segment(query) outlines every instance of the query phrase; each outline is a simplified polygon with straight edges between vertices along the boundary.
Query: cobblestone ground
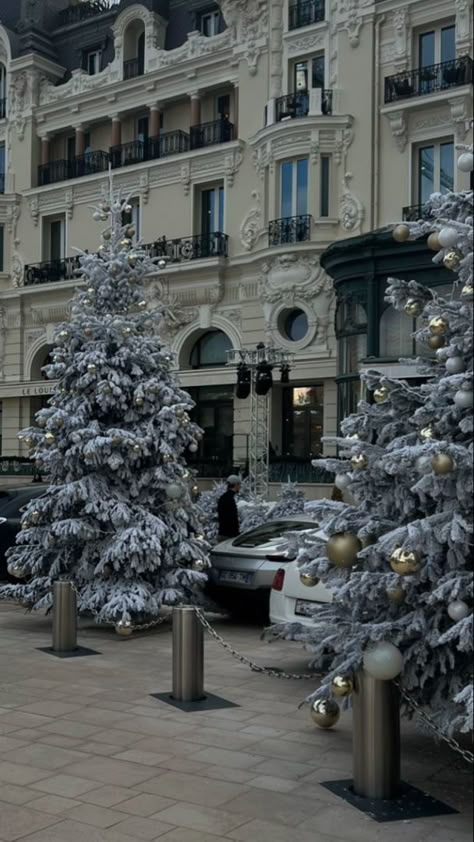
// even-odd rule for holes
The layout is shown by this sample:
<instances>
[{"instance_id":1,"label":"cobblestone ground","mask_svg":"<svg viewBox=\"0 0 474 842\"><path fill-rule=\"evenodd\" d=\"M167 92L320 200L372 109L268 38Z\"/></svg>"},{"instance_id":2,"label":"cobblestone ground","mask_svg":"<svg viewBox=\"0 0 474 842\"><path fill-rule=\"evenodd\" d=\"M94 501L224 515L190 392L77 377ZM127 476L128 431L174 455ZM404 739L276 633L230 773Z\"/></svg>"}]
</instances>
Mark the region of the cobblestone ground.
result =
<instances>
[{"instance_id":1,"label":"cobblestone ground","mask_svg":"<svg viewBox=\"0 0 474 842\"><path fill-rule=\"evenodd\" d=\"M94 657L60 660L36 650L51 643L51 621L41 616L26 616L18 606L0 604L0 842L155 842L393 842L471 842L471 769L448 748L417 732L409 723L403 727L403 778L460 810L456 815L389 824L377 824L320 786L320 781L351 778L351 715L345 713L336 729L324 733L312 724L307 709L297 709L310 682L288 682L255 674L234 660L212 640L206 640L206 689L240 705L235 709L184 714L149 696L171 688L171 635L168 626L124 640L108 630L85 624L80 631L80 643L102 653ZM262 643L257 627L240 627L221 620L216 626L232 644L262 664L304 672L307 664L297 643Z\"/></svg>"}]
</instances>

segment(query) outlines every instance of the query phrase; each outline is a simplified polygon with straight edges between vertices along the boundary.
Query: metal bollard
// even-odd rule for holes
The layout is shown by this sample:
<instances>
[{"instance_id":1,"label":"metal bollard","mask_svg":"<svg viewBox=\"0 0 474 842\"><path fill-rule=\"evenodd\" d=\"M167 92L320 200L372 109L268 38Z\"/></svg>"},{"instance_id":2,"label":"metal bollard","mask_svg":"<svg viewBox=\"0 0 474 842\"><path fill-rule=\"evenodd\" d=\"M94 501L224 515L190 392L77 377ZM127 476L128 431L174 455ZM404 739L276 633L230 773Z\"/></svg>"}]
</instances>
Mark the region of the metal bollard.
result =
<instances>
[{"instance_id":1,"label":"metal bollard","mask_svg":"<svg viewBox=\"0 0 474 842\"><path fill-rule=\"evenodd\" d=\"M393 681L382 681L373 678L361 670L355 677L353 697L353 785L355 794L363 798L392 800L398 797L400 789L400 702L398 689Z\"/></svg>"},{"instance_id":2,"label":"metal bollard","mask_svg":"<svg viewBox=\"0 0 474 842\"><path fill-rule=\"evenodd\" d=\"M173 678L172 697L175 701L184 702L196 702L204 699L204 635L203 628L196 614L195 610L191 607L176 607L173 612Z\"/></svg>"},{"instance_id":3,"label":"metal bollard","mask_svg":"<svg viewBox=\"0 0 474 842\"><path fill-rule=\"evenodd\" d=\"M52 648L54 652L62 652L60 653L72 652L77 649L77 613L76 594L74 589L72 583L64 581L58 581L53 583L53 637Z\"/></svg>"}]
</instances>

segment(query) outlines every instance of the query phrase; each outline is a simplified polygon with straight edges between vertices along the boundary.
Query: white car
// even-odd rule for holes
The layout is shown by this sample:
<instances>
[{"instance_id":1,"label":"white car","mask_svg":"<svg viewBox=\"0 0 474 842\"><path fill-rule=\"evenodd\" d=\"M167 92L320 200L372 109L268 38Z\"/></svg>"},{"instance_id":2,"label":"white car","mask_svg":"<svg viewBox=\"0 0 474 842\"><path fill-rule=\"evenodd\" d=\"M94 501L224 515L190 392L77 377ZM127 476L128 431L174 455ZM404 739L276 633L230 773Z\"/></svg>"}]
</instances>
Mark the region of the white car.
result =
<instances>
[{"instance_id":1,"label":"white car","mask_svg":"<svg viewBox=\"0 0 474 842\"><path fill-rule=\"evenodd\" d=\"M320 605L332 603L332 595L330 590L320 582L310 588L300 581L300 570L296 561L292 561L283 567L279 568L274 577L270 599L270 620L273 625L299 622L303 625L311 625L315 613Z\"/></svg>"}]
</instances>

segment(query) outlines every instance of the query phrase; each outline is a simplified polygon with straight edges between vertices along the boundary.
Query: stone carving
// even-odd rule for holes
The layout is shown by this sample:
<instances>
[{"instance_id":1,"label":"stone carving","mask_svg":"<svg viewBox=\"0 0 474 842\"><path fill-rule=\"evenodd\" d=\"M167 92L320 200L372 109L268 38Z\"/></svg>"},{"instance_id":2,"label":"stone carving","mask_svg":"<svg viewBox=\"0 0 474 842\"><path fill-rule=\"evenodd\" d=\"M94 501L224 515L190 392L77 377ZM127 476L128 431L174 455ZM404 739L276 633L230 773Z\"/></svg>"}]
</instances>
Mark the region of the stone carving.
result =
<instances>
[{"instance_id":1,"label":"stone carving","mask_svg":"<svg viewBox=\"0 0 474 842\"><path fill-rule=\"evenodd\" d=\"M343 191L340 198L339 222L346 232L352 232L360 228L365 215L364 207L358 198L349 188L349 182L352 178L352 173L345 173L343 180Z\"/></svg>"},{"instance_id":2,"label":"stone carving","mask_svg":"<svg viewBox=\"0 0 474 842\"><path fill-rule=\"evenodd\" d=\"M24 263L20 255L15 251L12 256L11 263L11 269L10 267L12 281L12 285L17 288L24 286Z\"/></svg>"},{"instance_id":3,"label":"stone carving","mask_svg":"<svg viewBox=\"0 0 474 842\"><path fill-rule=\"evenodd\" d=\"M187 41L181 46L172 50L166 51L163 49L157 51L156 55L152 61L153 68L167 67L203 56L211 54L220 50L228 48L231 44L231 34L230 30L225 30L224 32L214 36L208 37L202 35L199 31L195 31L188 33Z\"/></svg>"},{"instance_id":4,"label":"stone carving","mask_svg":"<svg viewBox=\"0 0 474 842\"><path fill-rule=\"evenodd\" d=\"M407 144L408 135L405 114L404 110L390 112L386 115L390 123L390 125L395 142L400 152L404 152Z\"/></svg>"},{"instance_id":5,"label":"stone carving","mask_svg":"<svg viewBox=\"0 0 474 842\"><path fill-rule=\"evenodd\" d=\"M218 312L218 315L230 322L233 326L239 330L241 329L242 318L242 314L240 309L235 309L233 310L223 310Z\"/></svg>"},{"instance_id":6,"label":"stone carving","mask_svg":"<svg viewBox=\"0 0 474 842\"><path fill-rule=\"evenodd\" d=\"M59 85L54 85L47 77L42 77L39 82L39 101L40 105L48 104L97 89L105 88L114 80L111 69L111 64L98 74L90 75L81 69L73 70L71 79L66 83Z\"/></svg>"},{"instance_id":7,"label":"stone carving","mask_svg":"<svg viewBox=\"0 0 474 842\"><path fill-rule=\"evenodd\" d=\"M324 45L326 40L326 34L322 32L318 32L312 34L299 37L288 41L287 49L289 54L298 54L307 52L311 50L316 49Z\"/></svg>"},{"instance_id":8,"label":"stone carving","mask_svg":"<svg viewBox=\"0 0 474 842\"><path fill-rule=\"evenodd\" d=\"M271 142L259 146L252 152L252 161L258 175L263 181L265 174L265 170L268 165L270 174L273 174L274 168L274 157Z\"/></svg>"},{"instance_id":9,"label":"stone carving","mask_svg":"<svg viewBox=\"0 0 474 842\"><path fill-rule=\"evenodd\" d=\"M293 306L297 300L310 300L315 298L330 287L329 280L319 263L318 258L313 255L302 255L289 253L280 255L270 262L263 263L260 271L258 295L261 300L268 303L283 303L289 306Z\"/></svg>"},{"instance_id":10,"label":"stone carving","mask_svg":"<svg viewBox=\"0 0 474 842\"><path fill-rule=\"evenodd\" d=\"M452 120L455 128L455 136L457 141L460 142L464 141L468 132L471 120L471 113L470 102L467 97L456 97L458 98L449 99L448 101L450 108Z\"/></svg>"},{"instance_id":11,"label":"stone carving","mask_svg":"<svg viewBox=\"0 0 474 842\"><path fill-rule=\"evenodd\" d=\"M27 73L23 71L13 78L10 88L9 118L11 123L15 126L18 139L22 141L24 137L26 124L26 101L28 89L28 77Z\"/></svg>"},{"instance_id":12,"label":"stone carving","mask_svg":"<svg viewBox=\"0 0 474 842\"><path fill-rule=\"evenodd\" d=\"M6 214L7 220L7 228L8 232L12 238L13 243L16 248L20 242L20 241L17 235L18 227L18 223L21 213L21 206L19 202L15 202L15 203L7 206Z\"/></svg>"},{"instance_id":13,"label":"stone carving","mask_svg":"<svg viewBox=\"0 0 474 842\"><path fill-rule=\"evenodd\" d=\"M252 191L252 197L255 201L255 206L250 209L242 221L240 228L240 241L243 247L248 251L252 251L257 243L260 237L266 233L262 226L263 219L261 201L261 194L257 191Z\"/></svg>"},{"instance_id":14,"label":"stone carving","mask_svg":"<svg viewBox=\"0 0 474 842\"><path fill-rule=\"evenodd\" d=\"M185 195L188 196L190 192L191 188L191 172L189 164L181 166L181 180L184 190Z\"/></svg>"},{"instance_id":15,"label":"stone carving","mask_svg":"<svg viewBox=\"0 0 474 842\"><path fill-rule=\"evenodd\" d=\"M35 226L37 226L39 221L39 215L40 211L39 204L39 199L36 195L30 199L29 205L31 216Z\"/></svg>"},{"instance_id":16,"label":"stone carving","mask_svg":"<svg viewBox=\"0 0 474 842\"><path fill-rule=\"evenodd\" d=\"M261 50L265 45L268 28L268 0L218 0L224 17L230 32L230 36L234 45L234 53L246 59L251 75L256 75L258 68L258 61Z\"/></svg>"},{"instance_id":17,"label":"stone carving","mask_svg":"<svg viewBox=\"0 0 474 842\"><path fill-rule=\"evenodd\" d=\"M4 361L6 341L6 311L4 307L0 307L0 379L3 379L4 375Z\"/></svg>"},{"instance_id":18,"label":"stone carving","mask_svg":"<svg viewBox=\"0 0 474 842\"><path fill-rule=\"evenodd\" d=\"M150 186L149 175L149 171L147 170L140 173L139 178L139 184L140 194L142 198L144 205L148 204Z\"/></svg>"},{"instance_id":19,"label":"stone carving","mask_svg":"<svg viewBox=\"0 0 474 842\"><path fill-rule=\"evenodd\" d=\"M350 45L353 47L358 47L360 42L360 32L364 22L363 18L362 9L367 7L373 5L373 0L339 0L339 4L338 8L339 14L342 24L342 28L347 32Z\"/></svg>"},{"instance_id":20,"label":"stone carving","mask_svg":"<svg viewBox=\"0 0 474 842\"><path fill-rule=\"evenodd\" d=\"M73 218L74 208L74 195L72 190L66 190L64 197L64 204L68 220L70 220Z\"/></svg>"},{"instance_id":21,"label":"stone carving","mask_svg":"<svg viewBox=\"0 0 474 842\"><path fill-rule=\"evenodd\" d=\"M407 6L398 8L394 11L393 18L394 44L394 58L397 71L405 69L407 64L409 47L410 19L409 10Z\"/></svg>"},{"instance_id":22,"label":"stone carving","mask_svg":"<svg viewBox=\"0 0 474 842\"><path fill-rule=\"evenodd\" d=\"M236 173L240 167L243 160L243 155L240 149L236 150L233 150L230 154L225 156L224 165L224 171L226 179L226 183L228 187L232 187L234 183Z\"/></svg>"},{"instance_id":23,"label":"stone carving","mask_svg":"<svg viewBox=\"0 0 474 842\"><path fill-rule=\"evenodd\" d=\"M272 98L276 98L282 95L283 61L283 0L272 0L271 29L271 74L270 93Z\"/></svg>"},{"instance_id":24,"label":"stone carving","mask_svg":"<svg viewBox=\"0 0 474 842\"><path fill-rule=\"evenodd\" d=\"M456 12L455 27L456 51L458 56L466 55L470 55L472 37L471 32L471 12L472 4L467 0L455 0L454 4Z\"/></svg>"}]
</instances>

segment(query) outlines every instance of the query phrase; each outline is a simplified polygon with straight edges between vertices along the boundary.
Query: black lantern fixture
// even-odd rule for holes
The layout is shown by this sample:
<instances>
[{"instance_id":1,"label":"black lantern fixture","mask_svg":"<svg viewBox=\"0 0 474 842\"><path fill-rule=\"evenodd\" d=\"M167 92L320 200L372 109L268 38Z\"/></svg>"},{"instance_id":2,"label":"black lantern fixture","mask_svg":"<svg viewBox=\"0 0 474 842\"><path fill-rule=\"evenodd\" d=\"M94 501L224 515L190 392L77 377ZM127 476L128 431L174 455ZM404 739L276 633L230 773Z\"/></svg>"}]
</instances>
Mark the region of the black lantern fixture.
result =
<instances>
[{"instance_id":1,"label":"black lantern fixture","mask_svg":"<svg viewBox=\"0 0 474 842\"><path fill-rule=\"evenodd\" d=\"M249 397L251 389L251 370L245 363L241 362L238 366L237 371L237 386L236 395L238 399L246 400Z\"/></svg>"}]
</instances>

